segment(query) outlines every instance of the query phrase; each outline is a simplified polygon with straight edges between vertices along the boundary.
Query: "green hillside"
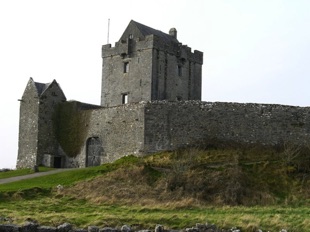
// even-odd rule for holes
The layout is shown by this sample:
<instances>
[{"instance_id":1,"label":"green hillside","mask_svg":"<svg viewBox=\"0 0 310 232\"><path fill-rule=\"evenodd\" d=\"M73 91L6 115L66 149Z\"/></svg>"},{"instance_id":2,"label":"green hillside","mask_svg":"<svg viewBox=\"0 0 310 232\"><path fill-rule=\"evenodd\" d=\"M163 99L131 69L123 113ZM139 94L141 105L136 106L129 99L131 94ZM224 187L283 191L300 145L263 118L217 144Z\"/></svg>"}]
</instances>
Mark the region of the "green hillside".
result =
<instances>
[{"instance_id":1,"label":"green hillside","mask_svg":"<svg viewBox=\"0 0 310 232\"><path fill-rule=\"evenodd\" d=\"M139 158L131 156L125 157L113 163L91 168L79 169L13 183L0 185L0 218L5 218L14 223L23 223L28 217L45 225L55 225L64 222L69 222L80 228L90 225L107 226L120 226L124 224L129 224L137 228L153 228L157 224L162 224L169 228L183 228L193 226L197 223L212 223L224 228L229 228L236 226L246 231L254 231L259 228L264 230L277 231L284 228L294 231L306 231L310 226L309 214L310 196L310 153L308 149L286 145L282 147L270 147L250 146L239 148L233 145L224 147L219 145L213 145L200 149L192 148L157 154L143 158Z\"/></svg>"}]
</instances>

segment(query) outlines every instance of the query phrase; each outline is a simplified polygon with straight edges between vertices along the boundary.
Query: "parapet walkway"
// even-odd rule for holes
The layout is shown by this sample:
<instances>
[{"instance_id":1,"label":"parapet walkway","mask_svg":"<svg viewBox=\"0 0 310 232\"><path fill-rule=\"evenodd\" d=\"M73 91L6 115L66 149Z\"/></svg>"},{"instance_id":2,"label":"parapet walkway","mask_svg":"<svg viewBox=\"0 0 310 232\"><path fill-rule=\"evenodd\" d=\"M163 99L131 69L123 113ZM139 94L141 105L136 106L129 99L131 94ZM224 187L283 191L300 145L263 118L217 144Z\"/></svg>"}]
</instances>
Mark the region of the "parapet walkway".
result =
<instances>
[{"instance_id":1,"label":"parapet walkway","mask_svg":"<svg viewBox=\"0 0 310 232\"><path fill-rule=\"evenodd\" d=\"M27 179L49 175L66 171L72 170L71 168L67 168L65 169L58 169L45 172L39 172L31 174L20 176L12 177L8 178L0 179L0 184L2 184L14 182Z\"/></svg>"}]
</instances>

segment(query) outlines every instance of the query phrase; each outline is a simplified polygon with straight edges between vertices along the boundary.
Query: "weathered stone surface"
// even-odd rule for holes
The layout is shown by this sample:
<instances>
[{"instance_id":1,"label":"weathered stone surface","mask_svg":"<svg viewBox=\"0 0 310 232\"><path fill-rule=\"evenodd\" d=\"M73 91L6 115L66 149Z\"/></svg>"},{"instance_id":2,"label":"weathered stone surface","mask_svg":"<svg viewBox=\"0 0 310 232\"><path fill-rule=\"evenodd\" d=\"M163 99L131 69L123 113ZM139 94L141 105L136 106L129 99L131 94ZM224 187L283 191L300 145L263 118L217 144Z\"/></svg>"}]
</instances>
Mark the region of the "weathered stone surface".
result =
<instances>
[{"instance_id":1,"label":"weathered stone surface","mask_svg":"<svg viewBox=\"0 0 310 232\"><path fill-rule=\"evenodd\" d=\"M99 232L99 227L95 226L89 226L88 228L88 232Z\"/></svg>"},{"instance_id":2,"label":"weathered stone surface","mask_svg":"<svg viewBox=\"0 0 310 232\"><path fill-rule=\"evenodd\" d=\"M121 232L130 232L131 231L131 227L127 225L123 225L121 228Z\"/></svg>"},{"instance_id":3,"label":"weathered stone surface","mask_svg":"<svg viewBox=\"0 0 310 232\"><path fill-rule=\"evenodd\" d=\"M156 232L164 232L164 226L163 226L159 224L157 226L156 224L155 231Z\"/></svg>"},{"instance_id":4,"label":"weathered stone surface","mask_svg":"<svg viewBox=\"0 0 310 232\"><path fill-rule=\"evenodd\" d=\"M17 164L17 168L32 168L38 165L42 165L44 153L55 154L58 147L53 132L53 117L57 104L66 100L66 98L58 83L54 80L53 82L45 84L36 82L30 77L20 103L19 137L19 144Z\"/></svg>"},{"instance_id":5,"label":"weathered stone surface","mask_svg":"<svg viewBox=\"0 0 310 232\"><path fill-rule=\"evenodd\" d=\"M56 232L57 230L57 228L56 227L44 226L40 226L37 228L37 232Z\"/></svg>"},{"instance_id":6,"label":"weathered stone surface","mask_svg":"<svg viewBox=\"0 0 310 232\"><path fill-rule=\"evenodd\" d=\"M72 230L72 225L69 223L65 223L63 224L58 226L57 229L58 232L68 232Z\"/></svg>"},{"instance_id":7,"label":"weathered stone surface","mask_svg":"<svg viewBox=\"0 0 310 232\"><path fill-rule=\"evenodd\" d=\"M39 226L35 224L30 225L26 224L22 226L18 226L9 224L1 225L0 223L0 232L19 232L23 231L36 232L92 232L97 232L95 231L104 232L118 232L126 230L119 230L115 228L108 227L102 228L95 226L88 226L88 230L82 229L74 229L71 224L67 223L61 225L56 228L55 227ZM161 225L156 225L154 232L180 232L184 231L193 232L239 232L243 231L234 227L230 229L223 229L218 227L214 225L200 224L195 227L187 228L183 230L167 230ZM136 232L151 232L151 230L139 230ZM282 229L281 232L286 232L286 229ZM131 227L127 226L126 231L129 228ZM258 231L262 231L260 228ZM134 231L133 229L129 231Z\"/></svg>"},{"instance_id":8,"label":"weathered stone surface","mask_svg":"<svg viewBox=\"0 0 310 232\"><path fill-rule=\"evenodd\" d=\"M190 47L181 44L174 36L152 29L134 21L131 21L118 42L112 48L109 44L102 47L103 70L102 71L102 84L101 105L107 107L122 105L122 94L127 94L129 103L144 101L165 100L173 101L180 100L201 100L201 73L203 60L203 56L202 52L196 51L192 52ZM129 66L129 70L122 68L126 65Z\"/></svg>"},{"instance_id":9,"label":"weathered stone surface","mask_svg":"<svg viewBox=\"0 0 310 232\"><path fill-rule=\"evenodd\" d=\"M119 231L115 228L109 227L106 227L102 228L98 231L101 232L115 232Z\"/></svg>"},{"instance_id":10,"label":"weathered stone surface","mask_svg":"<svg viewBox=\"0 0 310 232\"><path fill-rule=\"evenodd\" d=\"M32 232L37 231L37 229L39 225L37 223L27 222L26 222L24 226L20 227L19 231L22 232Z\"/></svg>"},{"instance_id":11,"label":"weathered stone surface","mask_svg":"<svg viewBox=\"0 0 310 232\"><path fill-rule=\"evenodd\" d=\"M0 225L0 232L19 232L20 228L20 226L9 224L3 224L5 225Z\"/></svg>"}]
</instances>

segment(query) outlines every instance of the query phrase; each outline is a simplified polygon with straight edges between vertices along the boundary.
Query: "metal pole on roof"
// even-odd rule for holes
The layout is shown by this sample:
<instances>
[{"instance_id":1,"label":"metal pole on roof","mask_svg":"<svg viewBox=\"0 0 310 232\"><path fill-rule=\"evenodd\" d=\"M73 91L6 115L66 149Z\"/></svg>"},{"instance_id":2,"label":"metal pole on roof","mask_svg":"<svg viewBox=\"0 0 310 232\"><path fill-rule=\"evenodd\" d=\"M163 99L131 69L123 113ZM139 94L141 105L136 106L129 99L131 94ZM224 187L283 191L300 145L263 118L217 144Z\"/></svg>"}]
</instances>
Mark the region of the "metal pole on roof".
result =
<instances>
[{"instance_id":1,"label":"metal pole on roof","mask_svg":"<svg viewBox=\"0 0 310 232\"><path fill-rule=\"evenodd\" d=\"M109 37L110 23L110 19L108 19L108 29L107 40L107 44L109 44Z\"/></svg>"}]
</instances>

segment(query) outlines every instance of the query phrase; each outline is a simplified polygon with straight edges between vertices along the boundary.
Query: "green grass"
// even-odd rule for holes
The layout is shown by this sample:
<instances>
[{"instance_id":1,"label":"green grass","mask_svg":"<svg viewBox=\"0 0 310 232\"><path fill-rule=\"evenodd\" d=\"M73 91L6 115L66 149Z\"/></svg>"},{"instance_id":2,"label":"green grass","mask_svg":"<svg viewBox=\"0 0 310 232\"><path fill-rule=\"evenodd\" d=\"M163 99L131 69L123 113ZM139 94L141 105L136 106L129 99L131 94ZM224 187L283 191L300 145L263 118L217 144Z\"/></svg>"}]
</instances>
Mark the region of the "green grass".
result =
<instances>
[{"instance_id":1,"label":"green grass","mask_svg":"<svg viewBox=\"0 0 310 232\"><path fill-rule=\"evenodd\" d=\"M90 225L103 227L108 226L119 227L126 223L137 229L154 229L156 224L161 224L170 229L182 229L193 226L197 223L205 223L214 224L222 228L238 227L245 231L255 231L259 229L266 231L279 231L284 228L290 231L310 231L310 220L309 179L305 178L307 170L291 172L277 157L282 154L267 150L210 149L206 151L188 150L184 152L164 153L144 158L138 158L131 156L125 157L111 164L82 169L78 169L27 180L0 185L0 217L11 218L15 224L23 224L27 218L36 219L40 224L56 226L68 221L79 228L85 228ZM224 197L230 198L229 194L239 194L241 198L241 203L223 201ZM58 192L55 187L60 184L66 187L63 191Z\"/></svg>"},{"instance_id":2,"label":"green grass","mask_svg":"<svg viewBox=\"0 0 310 232\"><path fill-rule=\"evenodd\" d=\"M289 231L309 231L310 222L309 218L310 210L308 207L292 207L280 206L264 207L260 206L250 207L233 207L221 206L215 207L171 208L142 207L134 205L130 206L98 204L92 204L84 200L79 200L67 197L55 196L53 197L40 197L33 200L18 200L1 202L0 207L0 216L10 218L17 224L22 224L27 218L36 219L40 224L56 226L68 221L79 228L85 228L90 225L104 227L106 226L119 227L125 224L131 225L137 229L153 229L156 224L161 224L170 229L180 229L194 226L198 223L205 223L214 224L222 228L228 229L234 227L242 228L242 231L254 231L260 228L265 231L279 231L284 228L289 229Z\"/></svg>"},{"instance_id":3,"label":"green grass","mask_svg":"<svg viewBox=\"0 0 310 232\"><path fill-rule=\"evenodd\" d=\"M138 162L138 158L132 156L128 156L111 164L105 164L100 166L80 169L76 169L71 171L67 171L46 176L38 177L10 183L0 185L0 194L4 192L10 192L19 191L36 188L45 189L50 189L54 188L58 185L68 186L80 181L84 180L88 180L102 174L113 171L119 167L124 165L128 165L132 163ZM12 171L12 173L8 173L8 177L20 175L24 175L32 173L30 169L23 169L21 170ZM41 170L49 170L44 168Z\"/></svg>"},{"instance_id":4,"label":"green grass","mask_svg":"<svg viewBox=\"0 0 310 232\"><path fill-rule=\"evenodd\" d=\"M31 169L30 168L26 169L22 169L12 170L4 172L0 172L0 179L8 178L12 177L21 176L34 173L35 172ZM53 168L43 167L39 167L39 172L44 172L48 171L53 170Z\"/></svg>"}]
</instances>

